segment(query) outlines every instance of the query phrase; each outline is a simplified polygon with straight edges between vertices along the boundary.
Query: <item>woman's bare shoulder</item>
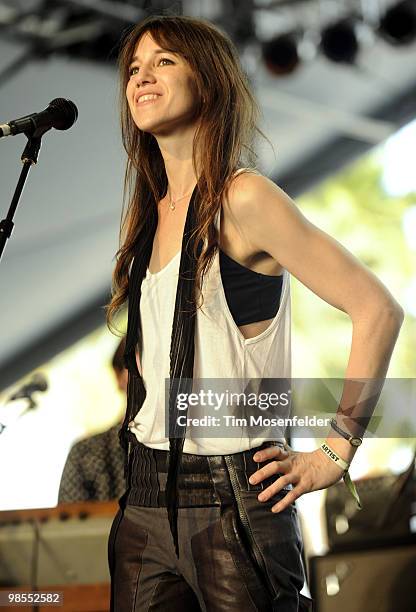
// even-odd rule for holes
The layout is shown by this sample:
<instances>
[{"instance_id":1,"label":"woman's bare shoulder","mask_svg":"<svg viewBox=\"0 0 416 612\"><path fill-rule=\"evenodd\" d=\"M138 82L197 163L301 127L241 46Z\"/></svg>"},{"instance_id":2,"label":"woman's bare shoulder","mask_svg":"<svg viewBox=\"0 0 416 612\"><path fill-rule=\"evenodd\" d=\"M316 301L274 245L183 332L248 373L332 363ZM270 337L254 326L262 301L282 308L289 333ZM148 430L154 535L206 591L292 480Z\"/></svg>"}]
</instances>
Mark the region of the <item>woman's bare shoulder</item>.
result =
<instances>
[{"instance_id":1,"label":"woman's bare shoulder","mask_svg":"<svg viewBox=\"0 0 416 612\"><path fill-rule=\"evenodd\" d=\"M226 204L233 209L234 213L238 214L243 212L247 206L251 207L258 202L267 200L271 195L283 197L286 195L281 188L277 186L274 182L255 168L241 168L234 173L229 182L224 199Z\"/></svg>"}]
</instances>

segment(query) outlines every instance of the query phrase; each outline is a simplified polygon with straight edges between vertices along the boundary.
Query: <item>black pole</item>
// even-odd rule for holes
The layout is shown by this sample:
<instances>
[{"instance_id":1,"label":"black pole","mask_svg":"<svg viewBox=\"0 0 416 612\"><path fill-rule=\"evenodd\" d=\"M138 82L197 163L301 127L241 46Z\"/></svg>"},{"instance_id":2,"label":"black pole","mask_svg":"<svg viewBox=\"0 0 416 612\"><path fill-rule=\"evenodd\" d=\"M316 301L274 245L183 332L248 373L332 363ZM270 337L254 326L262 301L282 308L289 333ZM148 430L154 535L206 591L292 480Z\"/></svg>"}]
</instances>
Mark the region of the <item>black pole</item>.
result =
<instances>
[{"instance_id":1,"label":"black pole","mask_svg":"<svg viewBox=\"0 0 416 612\"><path fill-rule=\"evenodd\" d=\"M37 136L35 131L35 135L29 137L25 148L22 154L21 159L23 163L23 166L6 218L0 221L0 261L6 244L12 232L14 225L13 219L30 169L32 165L37 163L38 156L41 145L41 134Z\"/></svg>"}]
</instances>

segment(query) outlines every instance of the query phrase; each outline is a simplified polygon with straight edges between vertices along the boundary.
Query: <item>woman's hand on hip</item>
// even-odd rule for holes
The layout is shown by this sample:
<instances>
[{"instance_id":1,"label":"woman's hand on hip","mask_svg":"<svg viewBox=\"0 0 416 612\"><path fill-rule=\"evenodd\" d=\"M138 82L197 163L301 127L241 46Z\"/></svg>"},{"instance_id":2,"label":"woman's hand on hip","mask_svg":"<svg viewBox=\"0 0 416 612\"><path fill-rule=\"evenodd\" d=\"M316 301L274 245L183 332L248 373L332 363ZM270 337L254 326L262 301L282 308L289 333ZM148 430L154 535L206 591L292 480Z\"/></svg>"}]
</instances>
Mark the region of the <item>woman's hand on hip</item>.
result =
<instances>
[{"instance_id":1,"label":"woman's hand on hip","mask_svg":"<svg viewBox=\"0 0 416 612\"><path fill-rule=\"evenodd\" d=\"M305 493L326 488L338 482L344 474L344 470L322 452L319 448L311 452L296 452L287 445L285 450L277 446L271 446L256 452L253 456L254 461L260 462L269 461L266 465L258 469L249 479L251 484L256 484L275 474L281 474L277 480L258 494L259 501L263 502L268 500L291 482L294 488L288 492L282 500L271 508L273 512L278 512L283 510Z\"/></svg>"}]
</instances>

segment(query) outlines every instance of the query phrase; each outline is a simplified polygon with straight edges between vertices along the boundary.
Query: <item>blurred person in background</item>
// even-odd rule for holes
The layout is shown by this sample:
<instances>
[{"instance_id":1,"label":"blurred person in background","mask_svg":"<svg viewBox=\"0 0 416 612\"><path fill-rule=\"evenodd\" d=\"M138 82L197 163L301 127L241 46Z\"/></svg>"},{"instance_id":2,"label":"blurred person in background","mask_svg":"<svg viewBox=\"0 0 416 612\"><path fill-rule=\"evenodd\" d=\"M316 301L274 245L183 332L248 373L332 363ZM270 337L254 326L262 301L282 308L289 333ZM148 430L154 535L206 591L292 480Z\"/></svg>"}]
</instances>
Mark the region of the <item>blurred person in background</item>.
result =
<instances>
[{"instance_id":1,"label":"blurred person in background","mask_svg":"<svg viewBox=\"0 0 416 612\"><path fill-rule=\"evenodd\" d=\"M119 442L118 435L121 423L117 423L105 431L81 440L74 444L69 453L64 467L59 490L58 503L85 501L101 501L117 499L125 492L124 465L124 454ZM115 351L112 361L112 365L118 388L123 394L127 393L128 372L124 365L125 338L123 338Z\"/></svg>"}]
</instances>

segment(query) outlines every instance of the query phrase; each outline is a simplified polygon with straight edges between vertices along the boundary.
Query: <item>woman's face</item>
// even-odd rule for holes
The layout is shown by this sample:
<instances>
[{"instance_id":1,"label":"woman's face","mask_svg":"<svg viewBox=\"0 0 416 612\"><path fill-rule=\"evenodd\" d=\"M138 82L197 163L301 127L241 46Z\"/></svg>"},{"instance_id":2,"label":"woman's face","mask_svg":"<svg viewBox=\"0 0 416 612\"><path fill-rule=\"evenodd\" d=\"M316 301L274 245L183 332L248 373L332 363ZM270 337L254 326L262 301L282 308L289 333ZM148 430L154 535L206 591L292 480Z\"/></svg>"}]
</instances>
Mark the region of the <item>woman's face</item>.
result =
<instances>
[{"instance_id":1,"label":"woman's face","mask_svg":"<svg viewBox=\"0 0 416 612\"><path fill-rule=\"evenodd\" d=\"M129 71L130 76L126 89L126 96L132 117L138 128L155 136L172 134L176 131L194 123L196 119L197 95L194 77L189 65L183 57L174 53L162 49L153 39L150 33L146 32L138 42L135 48ZM150 94L150 98L142 97Z\"/></svg>"}]
</instances>

